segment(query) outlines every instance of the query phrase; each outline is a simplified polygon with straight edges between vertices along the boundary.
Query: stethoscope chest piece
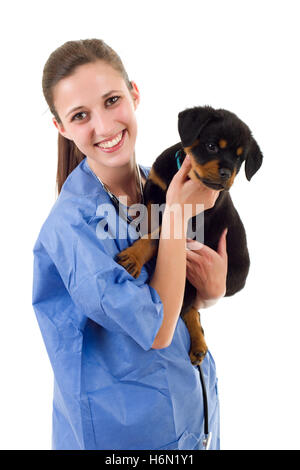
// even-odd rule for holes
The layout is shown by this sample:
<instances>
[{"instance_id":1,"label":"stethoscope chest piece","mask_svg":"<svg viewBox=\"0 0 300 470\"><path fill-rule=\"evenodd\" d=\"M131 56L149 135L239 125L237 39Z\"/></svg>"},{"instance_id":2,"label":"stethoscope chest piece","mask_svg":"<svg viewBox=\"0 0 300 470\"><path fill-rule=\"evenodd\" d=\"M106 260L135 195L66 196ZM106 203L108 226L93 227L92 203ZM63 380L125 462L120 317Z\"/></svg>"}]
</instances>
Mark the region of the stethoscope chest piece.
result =
<instances>
[{"instance_id":1,"label":"stethoscope chest piece","mask_svg":"<svg viewBox=\"0 0 300 470\"><path fill-rule=\"evenodd\" d=\"M205 437L203 440L203 446L204 450L209 450L210 448L211 441L212 437L212 433L210 431Z\"/></svg>"}]
</instances>

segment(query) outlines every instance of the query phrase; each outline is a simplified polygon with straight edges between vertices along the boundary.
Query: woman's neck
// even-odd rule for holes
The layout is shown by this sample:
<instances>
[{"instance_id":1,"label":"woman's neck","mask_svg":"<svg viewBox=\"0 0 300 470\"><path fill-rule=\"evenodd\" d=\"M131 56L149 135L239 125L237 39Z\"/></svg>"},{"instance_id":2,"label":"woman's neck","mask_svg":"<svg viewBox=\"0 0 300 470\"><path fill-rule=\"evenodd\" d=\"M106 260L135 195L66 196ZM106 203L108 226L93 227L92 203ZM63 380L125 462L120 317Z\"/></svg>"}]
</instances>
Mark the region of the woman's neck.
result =
<instances>
[{"instance_id":1,"label":"woman's neck","mask_svg":"<svg viewBox=\"0 0 300 470\"><path fill-rule=\"evenodd\" d=\"M98 164L93 160L87 157L87 161L90 168L94 173L102 182L116 197L125 196L127 197L128 206L133 204L139 202L139 185L136 174L136 163L131 161L128 164L118 168L108 168ZM141 175L143 187L145 183L145 180Z\"/></svg>"}]
</instances>

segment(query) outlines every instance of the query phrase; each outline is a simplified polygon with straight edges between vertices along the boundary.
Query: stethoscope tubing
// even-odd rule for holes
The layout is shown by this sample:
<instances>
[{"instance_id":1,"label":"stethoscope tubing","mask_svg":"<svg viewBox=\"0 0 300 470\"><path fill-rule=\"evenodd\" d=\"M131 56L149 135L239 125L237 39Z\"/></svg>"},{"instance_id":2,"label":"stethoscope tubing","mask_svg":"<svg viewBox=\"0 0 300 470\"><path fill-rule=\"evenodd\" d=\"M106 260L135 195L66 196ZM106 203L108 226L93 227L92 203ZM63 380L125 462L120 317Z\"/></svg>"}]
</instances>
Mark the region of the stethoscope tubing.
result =
<instances>
[{"instance_id":1,"label":"stethoscope tubing","mask_svg":"<svg viewBox=\"0 0 300 470\"><path fill-rule=\"evenodd\" d=\"M206 389L205 382L201 365L198 365L197 367L199 372L201 385L202 389L203 399L204 419L204 434L207 435L209 434L208 412L208 404L207 393Z\"/></svg>"}]
</instances>

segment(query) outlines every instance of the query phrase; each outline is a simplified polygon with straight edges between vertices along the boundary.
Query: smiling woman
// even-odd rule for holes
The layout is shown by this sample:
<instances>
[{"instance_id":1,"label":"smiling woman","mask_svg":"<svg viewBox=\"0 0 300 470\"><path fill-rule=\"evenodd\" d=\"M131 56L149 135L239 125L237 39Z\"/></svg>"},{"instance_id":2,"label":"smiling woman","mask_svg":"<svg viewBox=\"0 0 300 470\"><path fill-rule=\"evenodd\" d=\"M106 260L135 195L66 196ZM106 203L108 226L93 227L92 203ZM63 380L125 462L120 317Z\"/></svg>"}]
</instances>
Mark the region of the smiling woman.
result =
<instances>
[{"instance_id":1,"label":"smiling woman","mask_svg":"<svg viewBox=\"0 0 300 470\"><path fill-rule=\"evenodd\" d=\"M136 238L125 218L120 217L112 202L121 194L128 195L131 204L142 201L143 191L139 168L146 179L151 169L135 163L135 149L137 126L135 111L141 98L136 83L130 81L118 56L100 39L67 42L51 54L44 68L43 90L59 134L59 155L57 177L59 196L42 227L34 247L33 305L54 372L53 425L52 449L202 449L207 444L199 372L191 363L189 356L190 338L186 327L179 315L182 305L186 275L186 241L187 219L182 220L183 211L169 218L168 209L163 216L162 233L169 231L169 236L160 238L157 260L143 268L137 280L115 261L116 254L133 244ZM170 185L171 190L167 199L181 206L188 201L195 207L200 194L204 207L211 208L217 196L207 188L201 192L198 185L187 179L190 164L187 158ZM208 352L202 363L208 393L210 430L213 434L212 448L219 448L219 414L214 361ZM102 229L102 207L108 207L116 217L118 229L108 219L108 230ZM177 239L176 222L183 227L181 237Z\"/></svg>"},{"instance_id":2,"label":"smiling woman","mask_svg":"<svg viewBox=\"0 0 300 470\"><path fill-rule=\"evenodd\" d=\"M114 192L113 183L109 177L109 167L123 166L119 173L119 181L123 180L123 176L127 172L134 174L136 167L135 157L131 159L136 138L136 123L134 111L139 104L139 90L134 82L130 81L119 56L107 45L102 41L91 39L77 42L69 41L52 53L45 65L42 85L45 98L53 115L53 122L59 131L58 138L58 160L57 177L58 193L60 193L63 184L70 173L86 155L90 166L96 175L100 176ZM132 184L123 189L132 193L136 192L136 186ZM115 142L121 134L120 141ZM114 158L108 159L107 154Z\"/></svg>"},{"instance_id":3,"label":"smiling woman","mask_svg":"<svg viewBox=\"0 0 300 470\"><path fill-rule=\"evenodd\" d=\"M135 159L131 158L134 153L134 149L137 132L137 126L135 112L139 102L139 93L134 81L129 89L119 72L105 62L99 60L94 62L82 65L74 70L71 77L66 77L60 80L54 87L53 96L54 105L60 120L54 117L53 122L63 137L72 141L83 155L86 155L88 164L95 174L101 178L114 194L120 190L119 184L124 181L124 176L134 174L136 165ZM121 188L133 200L135 187L130 188L125 181L125 186ZM119 169L112 177L111 167ZM74 102L79 103L74 108ZM80 110L79 114L73 109ZM118 90L118 96L114 93Z\"/></svg>"}]
</instances>

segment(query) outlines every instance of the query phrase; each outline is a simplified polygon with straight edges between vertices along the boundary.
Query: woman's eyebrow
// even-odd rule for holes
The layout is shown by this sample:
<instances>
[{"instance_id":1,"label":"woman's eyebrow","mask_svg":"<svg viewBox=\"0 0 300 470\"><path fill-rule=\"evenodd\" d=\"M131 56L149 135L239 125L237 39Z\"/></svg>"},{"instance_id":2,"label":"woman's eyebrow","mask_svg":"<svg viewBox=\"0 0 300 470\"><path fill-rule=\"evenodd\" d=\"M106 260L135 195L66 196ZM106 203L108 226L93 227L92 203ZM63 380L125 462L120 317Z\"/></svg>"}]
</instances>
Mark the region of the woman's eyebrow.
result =
<instances>
[{"instance_id":1,"label":"woman's eyebrow","mask_svg":"<svg viewBox=\"0 0 300 470\"><path fill-rule=\"evenodd\" d=\"M65 116L66 117L73 112L84 107L85 106L78 106L76 107L71 109Z\"/></svg>"},{"instance_id":2,"label":"woman's eyebrow","mask_svg":"<svg viewBox=\"0 0 300 470\"><path fill-rule=\"evenodd\" d=\"M110 90L110 91L102 95L103 100L104 99L109 96L109 95L113 93L118 92L119 92L120 94L121 90ZM80 109L84 107L85 106L81 105L73 108L69 111L68 112L65 116L66 117L73 112Z\"/></svg>"},{"instance_id":3,"label":"woman's eyebrow","mask_svg":"<svg viewBox=\"0 0 300 470\"><path fill-rule=\"evenodd\" d=\"M102 94L102 98L105 98L109 96L110 94L118 92L119 93L121 93L121 90L112 90L108 92L103 95Z\"/></svg>"}]
</instances>

